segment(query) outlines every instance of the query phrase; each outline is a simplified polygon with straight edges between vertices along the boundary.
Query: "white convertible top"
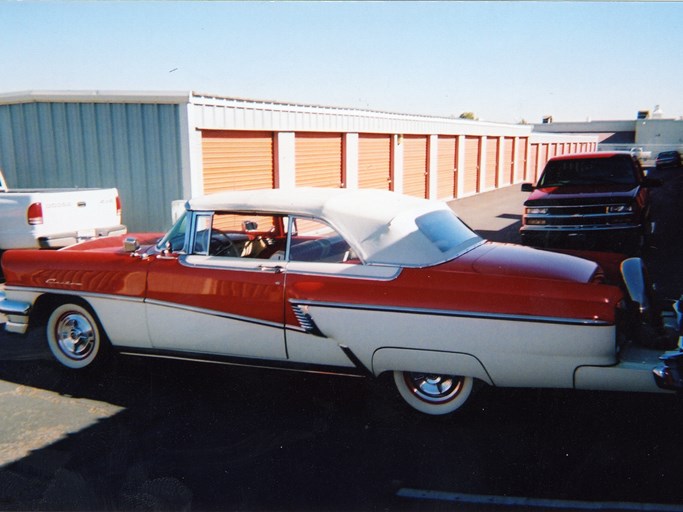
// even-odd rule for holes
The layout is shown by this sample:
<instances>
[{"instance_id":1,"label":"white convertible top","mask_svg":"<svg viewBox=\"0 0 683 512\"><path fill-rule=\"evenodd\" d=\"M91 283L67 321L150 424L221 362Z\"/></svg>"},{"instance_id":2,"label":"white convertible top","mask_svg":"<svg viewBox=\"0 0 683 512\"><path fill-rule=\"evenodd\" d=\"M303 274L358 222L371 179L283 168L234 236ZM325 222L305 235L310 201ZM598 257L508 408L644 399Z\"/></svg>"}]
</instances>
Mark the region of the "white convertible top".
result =
<instances>
[{"instance_id":1,"label":"white convertible top","mask_svg":"<svg viewBox=\"0 0 683 512\"><path fill-rule=\"evenodd\" d=\"M479 237L460 222L450 208L443 202L417 198L387 191L366 189L294 188L223 192L195 198L187 202L186 209L194 211L229 211L274 214L286 214L311 217L323 220L339 232L366 263L387 264L406 266L425 266L439 263L450 259L463 249L462 244L469 246L479 241ZM435 239L433 228L429 233L419 227L415 220L433 212L447 212L440 217L446 221L444 232L454 233L450 223L456 221L459 241Z\"/></svg>"}]
</instances>

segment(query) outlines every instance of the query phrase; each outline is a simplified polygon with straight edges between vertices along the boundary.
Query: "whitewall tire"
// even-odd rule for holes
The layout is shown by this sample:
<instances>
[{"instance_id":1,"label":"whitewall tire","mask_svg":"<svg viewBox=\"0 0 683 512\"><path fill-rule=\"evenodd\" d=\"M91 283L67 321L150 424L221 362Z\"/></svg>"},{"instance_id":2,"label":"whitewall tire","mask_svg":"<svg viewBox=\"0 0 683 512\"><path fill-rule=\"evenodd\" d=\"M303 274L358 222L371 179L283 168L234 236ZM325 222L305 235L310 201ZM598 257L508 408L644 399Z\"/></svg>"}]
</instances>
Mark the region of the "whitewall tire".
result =
<instances>
[{"instance_id":1,"label":"whitewall tire","mask_svg":"<svg viewBox=\"0 0 683 512\"><path fill-rule=\"evenodd\" d=\"M451 413L461 408L468 401L473 389L474 379L470 377L431 374L419 372L412 372L394 371L394 381L401 396L409 405L420 412L432 415L442 415Z\"/></svg>"},{"instance_id":2,"label":"whitewall tire","mask_svg":"<svg viewBox=\"0 0 683 512\"><path fill-rule=\"evenodd\" d=\"M66 303L54 308L47 322L46 333L48 345L53 355L60 364L71 369L83 369L92 366L104 358L108 344L103 335L95 316L87 309L79 304L71 303Z\"/></svg>"}]
</instances>

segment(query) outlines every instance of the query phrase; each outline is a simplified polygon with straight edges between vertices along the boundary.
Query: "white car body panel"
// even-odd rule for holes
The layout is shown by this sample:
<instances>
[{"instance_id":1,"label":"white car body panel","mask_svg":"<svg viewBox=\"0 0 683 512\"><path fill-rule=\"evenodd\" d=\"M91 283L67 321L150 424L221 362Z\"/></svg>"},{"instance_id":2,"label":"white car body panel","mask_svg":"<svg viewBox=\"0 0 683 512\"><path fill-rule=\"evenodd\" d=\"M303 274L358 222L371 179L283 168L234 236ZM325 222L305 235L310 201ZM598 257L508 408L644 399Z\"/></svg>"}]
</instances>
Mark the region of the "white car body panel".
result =
<instances>
[{"instance_id":1,"label":"white car body panel","mask_svg":"<svg viewBox=\"0 0 683 512\"><path fill-rule=\"evenodd\" d=\"M615 326L603 326L529 321L429 314L355 309L341 306L328 307L308 304L308 312L319 329L339 344L347 345L362 362L375 373L388 369L385 362L374 360L376 350L387 348L399 348L471 355L479 361L495 385L521 387L549 387L572 388L575 368L584 365L616 365L615 346ZM461 368L451 368L447 373L459 374ZM531 370L523 373L514 369L525 367Z\"/></svg>"},{"instance_id":2,"label":"white car body panel","mask_svg":"<svg viewBox=\"0 0 683 512\"><path fill-rule=\"evenodd\" d=\"M260 359L286 359L283 325L263 325L244 319L231 318L215 312L189 310L164 304L148 303L145 308L153 347L160 350L189 351L218 355L250 357Z\"/></svg>"}]
</instances>

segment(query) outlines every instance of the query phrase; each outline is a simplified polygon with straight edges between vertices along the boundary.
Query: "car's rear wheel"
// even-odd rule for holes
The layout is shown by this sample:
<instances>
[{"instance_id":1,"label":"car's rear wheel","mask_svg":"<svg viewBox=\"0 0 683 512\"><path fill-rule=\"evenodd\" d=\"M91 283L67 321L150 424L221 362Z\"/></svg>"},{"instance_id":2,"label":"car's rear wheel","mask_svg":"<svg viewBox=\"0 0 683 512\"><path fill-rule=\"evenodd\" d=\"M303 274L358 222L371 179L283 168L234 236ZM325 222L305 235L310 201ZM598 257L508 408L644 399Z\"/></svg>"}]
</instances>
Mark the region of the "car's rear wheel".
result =
<instances>
[{"instance_id":1,"label":"car's rear wheel","mask_svg":"<svg viewBox=\"0 0 683 512\"><path fill-rule=\"evenodd\" d=\"M421 412L432 415L442 415L451 413L461 408L467 401L472 393L474 381L472 377L434 374L415 372L394 371L394 380L397 388L403 399L412 407Z\"/></svg>"},{"instance_id":2,"label":"car's rear wheel","mask_svg":"<svg viewBox=\"0 0 683 512\"><path fill-rule=\"evenodd\" d=\"M56 307L50 315L47 323L46 332L48 345L53 355L60 364L71 369L84 369L102 361L107 353L108 343L93 313L82 305L74 303L65 303Z\"/></svg>"}]
</instances>

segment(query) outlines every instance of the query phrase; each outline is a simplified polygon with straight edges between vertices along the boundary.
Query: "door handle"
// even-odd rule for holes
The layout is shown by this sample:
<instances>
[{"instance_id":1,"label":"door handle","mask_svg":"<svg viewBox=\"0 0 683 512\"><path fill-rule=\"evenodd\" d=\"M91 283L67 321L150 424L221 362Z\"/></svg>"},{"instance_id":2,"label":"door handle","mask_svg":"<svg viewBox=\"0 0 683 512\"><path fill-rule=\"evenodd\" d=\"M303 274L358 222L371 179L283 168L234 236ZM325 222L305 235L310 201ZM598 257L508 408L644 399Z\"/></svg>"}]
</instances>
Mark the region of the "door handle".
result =
<instances>
[{"instance_id":1,"label":"door handle","mask_svg":"<svg viewBox=\"0 0 683 512\"><path fill-rule=\"evenodd\" d=\"M278 274L282 273L284 269L282 266L278 265L259 265L259 267L260 271Z\"/></svg>"}]
</instances>

